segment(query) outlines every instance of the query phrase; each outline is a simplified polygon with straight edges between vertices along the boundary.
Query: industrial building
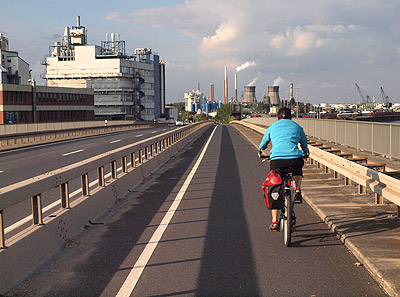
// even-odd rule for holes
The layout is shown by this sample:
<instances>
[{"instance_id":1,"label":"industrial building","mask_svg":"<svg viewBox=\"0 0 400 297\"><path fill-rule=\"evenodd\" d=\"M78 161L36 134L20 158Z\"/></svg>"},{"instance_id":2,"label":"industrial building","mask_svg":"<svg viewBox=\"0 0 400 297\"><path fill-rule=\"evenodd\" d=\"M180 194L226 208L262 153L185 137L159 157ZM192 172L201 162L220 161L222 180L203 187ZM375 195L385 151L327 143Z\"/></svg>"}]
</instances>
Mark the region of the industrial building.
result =
<instances>
[{"instance_id":1,"label":"industrial building","mask_svg":"<svg viewBox=\"0 0 400 297\"><path fill-rule=\"evenodd\" d=\"M0 124L29 123L61 122L72 121L85 121L94 120L94 95L93 90L89 89L52 87L29 85L5 84L0 84Z\"/></svg>"},{"instance_id":2,"label":"industrial building","mask_svg":"<svg viewBox=\"0 0 400 297\"><path fill-rule=\"evenodd\" d=\"M203 101L203 97L204 99L206 97L204 93L202 93L198 88L195 92L195 89L188 93L184 93L185 109L186 111L197 112L200 108L202 111L203 107L202 105Z\"/></svg>"},{"instance_id":3,"label":"industrial building","mask_svg":"<svg viewBox=\"0 0 400 297\"><path fill-rule=\"evenodd\" d=\"M29 64L20 57L19 56L17 51L9 51L9 40L5 37L3 33L0 33L0 58L1 56L0 65L0 84L28 84L29 74Z\"/></svg>"},{"instance_id":4,"label":"industrial building","mask_svg":"<svg viewBox=\"0 0 400 297\"><path fill-rule=\"evenodd\" d=\"M87 44L87 29L80 24L80 19L78 15L76 26L65 27L64 35L62 39L50 46L49 56L46 61L46 78L48 86L79 88L89 88L94 89L94 110L96 119L120 119L133 120L137 119L152 120L165 116L165 63L159 60L159 55L148 48L139 48L135 50L133 55L127 55L125 49L125 41L120 40L120 36L113 33L110 36L106 33L106 40L101 42L100 46Z\"/></svg>"}]
</instances>

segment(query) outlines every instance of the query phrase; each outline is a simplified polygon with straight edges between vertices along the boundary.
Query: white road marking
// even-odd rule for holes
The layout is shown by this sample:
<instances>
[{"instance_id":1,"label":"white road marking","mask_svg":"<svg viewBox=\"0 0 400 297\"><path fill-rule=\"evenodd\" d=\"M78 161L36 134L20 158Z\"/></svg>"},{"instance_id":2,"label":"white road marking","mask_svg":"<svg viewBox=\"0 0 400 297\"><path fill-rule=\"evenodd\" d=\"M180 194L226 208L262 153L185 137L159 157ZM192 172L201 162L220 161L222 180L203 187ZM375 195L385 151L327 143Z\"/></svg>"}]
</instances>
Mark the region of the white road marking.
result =
<instances>
[{"instance_id":1,"label":"white road marking","mask_svg":"<svg viewBox=\"0 0 400 297\"><path fill-rule=\"evenodd\" d=\"M179 205L186 191L204 156L210 142L212 138L217 127L215 127L195 164L179 191L171 206L164 217L160 224L157 228L138 259L116 296L119 297L126 297L130 296L134 289L140 277L150 258L156 247Z\"/></svg>"},{"instance_id":2,"label":"white road marking","mask_svg":"<svg viewBox=\"0 0 400 297\"><path fill-rule=\"evenodd\" d=\"M65 156L77 153L84 151L82 148L81 150L79 150L72 152L63 154L62 156Z\"/></svg>"},{"instance_id":3,"label":"white road marking","mask_svg":"<svg viewBox=\"0 0 400 297\"><path fill-rule=\"evenodd\" d=\"M3 173L5 171L1 171L0 169L0 173Z\"/></svg>"},{"instance_id":4,"label":"white road marking","mask_svg":"<svg viewBox=\"0 0 400 297\"><path fill-rule=\"evenodd\" d=\"M150 132L153 134L157 132L158 131L152 131L154 132Z\"/></svg>"},{"instance_id":5,"label":"white road marking","mask_svg":"<svg viewBox=\"0 0 400 297\"><path fill-rule=\"evenodd\" d=\"M120 142L122 140L120 139L118 140L117 140L110 142L110 144Z\"/></svg>"},{"instance_id":6,"label":"white road marking","mask_svg":"<svg viewBox=\"0 0 400 297\"><path fill-rule=\"evenodd\" d=\"M142 134L138 135L135 137L140 137L144 135Z\"/></svg>"}]
</instances>

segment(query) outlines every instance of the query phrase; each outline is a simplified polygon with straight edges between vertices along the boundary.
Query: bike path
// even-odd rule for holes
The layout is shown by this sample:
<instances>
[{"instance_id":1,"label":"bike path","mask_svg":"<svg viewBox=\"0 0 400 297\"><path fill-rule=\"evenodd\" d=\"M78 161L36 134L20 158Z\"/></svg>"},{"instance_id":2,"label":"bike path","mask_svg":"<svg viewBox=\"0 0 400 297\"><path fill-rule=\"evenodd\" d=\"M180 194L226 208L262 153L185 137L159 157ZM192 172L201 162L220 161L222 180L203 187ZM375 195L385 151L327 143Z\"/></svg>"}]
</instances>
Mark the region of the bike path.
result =
<instances>
[{"instance_id":1,"label":"bike path","mask_svg":"<svg viewBox=\"0 0 400 297\"><path fill-rule=\"evenodd\" d=\"M204 157L193 176L178 207L143 270L130 296L366 296L386 296L378 284L373 280L364 267L354 265L357 261L307 204L296 205L297 223L292 240L293 246L289 248L284 247L281 233L271 233L268 229L271 218L262 198L260 186L268 171L268 164L258 159L256 147L232 126L218 126L210 141ZM156 231L187 180L212 131L211 130L169 162L163 170L153 176L116 209L110 211L110 215L97 225L89 227L86 233L75 239L76 245L71 247L11 293L10 296L116 296Z\"/></svg>"},{"instance_id":2,"label":"bike path","mask_svg":"<svg viewBox=\"0 0 400 297\"><path fill-rule=\"evenodd\" d=\"M306 164L304 169L303 194L305 202L312 207L319 216L337 236L340 240L357 258L357 264L365 267L373 277L384 289L391 296L400 296L400 220L397 216L397 206L387 201L382 205L374 205L374 195L369 191L365 194L358 194L357 185L344 186L344 179L334 179L332 174L326 174L323 169L317 169L315 165ZM365 151L360 151L356 149L335 144L318 139L317 141L324 144L359 157L365 157L376 163L383 163L391 169L400 171L400 160L389 160L383 156L375 155ZM240 131L245 131L250 142L257 147L263 136L251 130L238 127Z\"/></svg>"}]
</instances>

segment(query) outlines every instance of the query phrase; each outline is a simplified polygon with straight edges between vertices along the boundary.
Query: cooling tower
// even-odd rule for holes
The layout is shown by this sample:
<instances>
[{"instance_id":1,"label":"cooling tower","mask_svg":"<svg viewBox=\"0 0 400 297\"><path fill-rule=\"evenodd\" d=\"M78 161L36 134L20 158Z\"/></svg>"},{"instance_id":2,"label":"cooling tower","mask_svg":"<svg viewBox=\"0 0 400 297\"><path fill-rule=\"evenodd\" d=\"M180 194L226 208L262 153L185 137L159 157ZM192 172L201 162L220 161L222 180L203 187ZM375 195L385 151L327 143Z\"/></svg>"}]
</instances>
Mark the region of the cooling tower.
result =
<instances>
[{"instance_id":1,"label":"cooling tower","mask_svg":"<svg viewBox=\"0 0 400 297\"><path fill-rule=\"evenodd\" d=\"M270 101L271 105L279 105L280 103L279 90L279 86L268 86L268 96L270 97Z\"/></svg>"},{"instance_id":2,"label":"cooling tower","mask_svg":"<svg viewBox=\"0 0 400 297\"><path fill-rule=\"evenodd\" d=\"M244 102L247 103L254 103L256 102L255 91L256 86L245 86L244 98Z\"/></svg>"}]
</instances>

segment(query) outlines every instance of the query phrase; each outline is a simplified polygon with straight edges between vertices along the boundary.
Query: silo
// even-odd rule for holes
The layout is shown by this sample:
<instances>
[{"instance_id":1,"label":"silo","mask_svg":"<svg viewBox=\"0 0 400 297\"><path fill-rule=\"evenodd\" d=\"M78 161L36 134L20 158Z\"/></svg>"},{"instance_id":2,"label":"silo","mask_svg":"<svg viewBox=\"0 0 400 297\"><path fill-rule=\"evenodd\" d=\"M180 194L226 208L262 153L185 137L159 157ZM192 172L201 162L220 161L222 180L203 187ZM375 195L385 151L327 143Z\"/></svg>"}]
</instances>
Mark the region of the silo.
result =
<instances>
[{"instance_id":1,"label":"silo","mask_svg":"<svg viewBox=\"0 0 400 297\"><path fill-rule=\"evenodd\" d=\"M201 108L204 113L206 109L206 103L207 105L206 98L204 95L203 100L202 104L203 102L202 107L203 108Z\"/></svg>"},{"instance_id":2,"label":"silo","mask_svg":"<svg viewBox=\"0 0 400 297\"><path fill-rule=\"evenodd\" d=\"M191 112L194 112L195 110L195 104L191 104Z\"/></svg>"},{"instance_id":3,"label":"silo","mask_svg":"<svg viewBox=\"0 0 400 297\"><path fill-rule=\"evenodd\" d=\"M256 102L255 91L256 86L245 86L244 101L246 103L254 103Z\"/></svg>"},{"instance_id":4,"label":"silo","mask_svg":"<svg viewBox=\"0 0 400 297\"><path fill-rule=\"evenodd\" d=\"M279 105L280 103L279 90L279 86L268 86L268 95L270 98L270 104L273 105Z\"/></svg>"},{"instance_id":5,"label":"silo","mask_svg":"<svg viewBox=\"0 0 400 297\"><path fill-rule=\"evenodd\" d=\"M222 103L223 102L219 101L218 106L218 108L221 108L222 107Z\"/></svg>"},{"instance_id":6,"label":"silo","mask_svg":"<svg viewBox=\"0 0 400 297\"><path fill-rule=\"evenodd\" d=\"M208 115L210 111L210 104L207 102L205 106L205 113Z\"/></svg>"}]
</instances>

